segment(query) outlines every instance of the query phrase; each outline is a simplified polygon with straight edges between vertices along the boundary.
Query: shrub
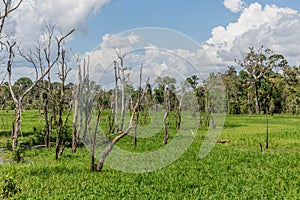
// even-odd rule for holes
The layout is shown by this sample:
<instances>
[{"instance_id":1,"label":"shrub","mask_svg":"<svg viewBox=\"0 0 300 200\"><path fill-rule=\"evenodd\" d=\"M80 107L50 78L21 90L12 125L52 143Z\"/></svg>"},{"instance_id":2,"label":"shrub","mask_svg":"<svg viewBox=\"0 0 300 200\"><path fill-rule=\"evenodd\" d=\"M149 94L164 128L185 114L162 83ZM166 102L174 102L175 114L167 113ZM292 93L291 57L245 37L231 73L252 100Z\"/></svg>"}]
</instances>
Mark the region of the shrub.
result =
<instances>
[{"instance_id":1,"label":"shrub","mask_svg":"<svg viewBox=\"0 0 300 200\"><path fill-rule=\"evenodd\" d=\"M4 182L0 184L1 186L0 188L2 188L0 192L0 197L3 199L9 198L13 197L16 193L21 192L21 190L16 183L12 177L8 175L6 175L4 179Z\"/></svg>"},{"instance_id":2,"label":"shrub","mask_svg":"<svg viewBox=\"0 0 300 200\"><path fill-rule=\"evenodd\" d=\"M13 161L18 162L22 161L22 159L23 161L25 156L24 149L18 146L14 151L13 149L13 155L12 153L13 158L12 156Z\"/></svg>"}]
</instances>

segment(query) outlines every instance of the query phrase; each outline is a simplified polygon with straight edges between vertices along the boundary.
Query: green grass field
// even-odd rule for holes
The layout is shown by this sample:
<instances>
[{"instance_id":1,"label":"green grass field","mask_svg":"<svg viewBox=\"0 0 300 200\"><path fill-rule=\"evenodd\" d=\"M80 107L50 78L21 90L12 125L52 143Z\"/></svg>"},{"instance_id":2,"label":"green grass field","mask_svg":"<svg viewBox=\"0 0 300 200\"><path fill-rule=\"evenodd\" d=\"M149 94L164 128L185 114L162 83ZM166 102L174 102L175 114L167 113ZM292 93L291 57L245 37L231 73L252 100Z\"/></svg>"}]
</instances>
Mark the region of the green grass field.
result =
<instances>
[{"instance_id":1,"label":"green grass field","mask_svg":"<svg viewBox=\"0 0 300 200\"><path fill-rule=\"evenodd\" d=\"M300 199L300 116L281 115L269 116L269 133L270 147L261 152L259 143L265 144L266 122L266 116L244 115L228 115L220 140L230 140L224 144L216 144L210 154L203 159L199 159L199 152L207 128L199 128L194 141L190 147L177 161L162 169L147 173L128 173L114 170L105 165L101 173L89 173L89 165L90 155L86 148L80 148L76 154L72 154L70 149L66 149L64 155L57 161L55 160L54 149L29 149L25 151L25 158L21 163L7 164L0 166L0 185L4 184L5 177L14 177L17 188L22 189L12 197L18 199ZM41 122L32 119L38 112L28 111L23 118L23 137L27 137L33 132L33 126L37 127L41 126ZM157 139L142 140L137 144L151 149L154 141L160 141L160 146L162 146L161 136L153 136ZM130 150L132 145L130 135L118 145ZM5 147L8 136L4 129L0 129L2 136L0 136L1 145ZM153 148L158 148L156 143ZM4 156L9 157L9 152Z\"/></svg>"}]
</instances>

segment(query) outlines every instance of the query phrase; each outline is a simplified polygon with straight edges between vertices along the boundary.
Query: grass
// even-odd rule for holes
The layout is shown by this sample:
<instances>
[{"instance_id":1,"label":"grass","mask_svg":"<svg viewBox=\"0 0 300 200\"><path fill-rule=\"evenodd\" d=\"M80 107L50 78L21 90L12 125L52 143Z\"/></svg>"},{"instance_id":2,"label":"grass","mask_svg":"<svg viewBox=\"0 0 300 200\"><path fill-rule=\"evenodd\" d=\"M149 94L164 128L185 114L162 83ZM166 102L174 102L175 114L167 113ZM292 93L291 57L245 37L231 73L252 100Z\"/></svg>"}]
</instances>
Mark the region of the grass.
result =
<instances>
[{"instance_id":1,"label":"grass","mask_svg":"<svg viewBox=\"0 0 300 200\"><path fill-rule=\"evenodd\" d=\"M79 148L77 154L72 154L70 149L66 149L64 155L56 162L53 149L30 149L25 151L25 160L21 163L0 166L0 184L6 174L14 178L21 191L13 196L17 199L299 199L300 193L300 170L299 166L300 154L300 116L276 115L269 118L270 148L261 153L259 143L264 143L266 127L265 122L265 116L229 115L227 119L220 139L231 140L225 144L217 144L209 155L202 159L198 157L201 144L206 133L206 128L200 128L192 145L177 161L162 169L147 173L127 173L115 170L105 166L101 173L89 173L89 154L86 148ZM138 148L145 149L151 149L153 144L159 141L159 145L155 144L153 148L155 149L162 145L162 139L159 135L147 140L138 140ZM120 142L119 146L133 151L130 135ZM33 126L35 122L29 122L22 130L30 132L29 123Z\"/></svg>"}]
</instances>

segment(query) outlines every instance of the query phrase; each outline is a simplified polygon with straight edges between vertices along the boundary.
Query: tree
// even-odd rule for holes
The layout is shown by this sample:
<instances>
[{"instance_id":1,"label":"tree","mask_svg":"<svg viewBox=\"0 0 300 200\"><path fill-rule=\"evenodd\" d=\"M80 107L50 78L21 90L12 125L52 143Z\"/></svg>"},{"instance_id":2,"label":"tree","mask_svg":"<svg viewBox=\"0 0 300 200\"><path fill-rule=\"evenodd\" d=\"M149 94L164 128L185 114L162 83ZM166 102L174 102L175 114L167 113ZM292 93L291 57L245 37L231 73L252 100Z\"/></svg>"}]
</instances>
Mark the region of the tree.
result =
<instances>
[{"instance_id":1,"label":"tree","mask_svg":"<svg viewBox=\"0 0 300 200\"><path fill-rule=\"evenodd\" d=\"M123 131L124 122L125 112L125 105L126 101L125 97L125 93L126 79L125 72L128 68L124 66L124 59L126 55L127 54L122 54L121 50L120 49L117 53L116 51L120 64L119 62L118 69L121 70L121 77L119 77L121 80L121 123L120 130L118 131Z\"/></svg>"},{"instance_id":2,"label":"tree","mask_svg":"<svg viewBox=\"0 0 300 200\"><path fill-rule=\"evenodd\" d=\"M76 86L73 90L73 103L74 111L72 125L72 152L75 153L76 151L78 139L78 131L76 125L77 127L78 120L80 97L82 93L82 86L83 82L82 77L82 72L81 65L79 61L79 55L75 56L74 56L77 66L77 71L78 81L77 88Z\"/></svg>"},{"instance_id":3,"label":"tree","mask_svg":"<svg viewBox=\"0 0 300 200\"><path fill-rule=\"evenodd\" d=\"M44 76L39 81L38 85L41 89L40 91L41 93L43 109L43 113L45 122L45 144L48 149L50 146L50 138L52 130L52 124L56 114L56 101L52 93L53 93L51 79L51 70L54 66L58 64L61 53L61 49L58 50L58 38L62 36L58 36L59 29L54 25L46 24L41 35L42 35L42 39L33 47L27 50L27 52L22 52L20 49L20 54L30 63L36 68L40 70L40 76ZM62 43L63 41L59 42Z\"/></svg>"},{"instance_id":4,"label":"tree","mask_svg":"<svg viewBox=\"0 0 300 200\"><path fill-rule=\"evenodd\" d=\"M230 66L226 72L222 74L222 79L225 86L226 91L227 105L227 112L231 114L239 114L241 113L240 106L241 97L239 95L240 84L238 80L238 75L236 69L232 66Z\"/></svg>"},{"instance_id":5,"label":"tree","mask_svg":"<svg viewBox=\"0 0 300 200\"><path fill-rule=\"evenodd\" d=\"M66 58L65 52L66 54L66 52L63 48L61 52L60 70L58 74L60 81L61 81L60 86L60 93L58 97L58 118L56 123L55 124L57 125L56 130L56 145L55 150L56 154L56 158L57 160L60 153L60 155L63 153L67 136L67 123L70 112L68 112L67 116L64 122L63 117L63 115L65 103L66 93L66 87L65 83L69 72L70 72L71 68L68 68L67 64L65 60Z\"/></svg>"},{"instance_id":6,"label":"tree","mask_svg":"<svg viewBox=\"0 0 300 200\"><path fill-rule=\"evenodd\" d=\"M129 122L128 127L124 130L117 136L114 138L113 139L110 143L104 150L101 154L97 164L96 170L100 172L102 170L103 166L104 163L106 158L109 154L113 148L116 143L125 136L127 135L132 128L133 126L133 122L137 109L138 108L140 103L138 99L134 106L132 110L131 116ZM141 96L140 100L143 99L144 93Z\"/></svg>"},{"instance_id":7,"label":"tree","mask_svg":"<svg viewBox=\"0 0 300 200\"><path fill-rule=\"evenodd\" d=\"M5 45L5 41L4 43L2 40L4 36L1 34L3 33L6 22L7 19L9 15L17 9L18 9L21 4L23 1L24 0L19 0L12 4L12 1L10 0L2 0L0 4L1 5L0 10L0 41L1 45Z\"/></svg>"},{"instance_id":8,"label":"tree","mask_svg":"<svg viewBox=\"0 0 300 200\"><path fill-rule=\"evenodd\" d=\"M249 51L243 59L242 61L238 60L235 60L249 75L250 80L253 84L255 99L255 110L256 114L258 114L260 110L259 98L259 94L258 92L260 84L260 82L267 74L271 72L272 68L273 67L268 64L269 60L268 61L269 56L272 52L271 50L267 48L261 47L256 51L253 47L249 47Z\"/></svg>"},{"instance_id":9,"label":"tree","mask_svg":"<svg viewBox=\"0 0 300 200\"><path fill-rule=\"evenodd\" d=\"M12 75L12 71L13 61L15 57L14 46L15 48L16 42L12 43L8 42L9 50L9 57L7 63L8 84L11 96L15 105L15 115L12 127L12 146L14 150L18 145L18 138L21 128L22 107L24 98L37 84L40 81L45 77L54 65L47 69L44 74L40 74L38 71L37 65L31 57L24 53L20 50L19 51L22 57L24 57L28 62L32 64L35 70L35 80L26 88L24 92L21 93L17 96L15 91L12 86L12 81L11 79ZM61 45L64 40L75 31L73 29L65 35L61 36L60 38L56 38L57 48L57 50L56 55L54 60L58 60L60 58L61 52Z\"/></svg>"}]
</instances>

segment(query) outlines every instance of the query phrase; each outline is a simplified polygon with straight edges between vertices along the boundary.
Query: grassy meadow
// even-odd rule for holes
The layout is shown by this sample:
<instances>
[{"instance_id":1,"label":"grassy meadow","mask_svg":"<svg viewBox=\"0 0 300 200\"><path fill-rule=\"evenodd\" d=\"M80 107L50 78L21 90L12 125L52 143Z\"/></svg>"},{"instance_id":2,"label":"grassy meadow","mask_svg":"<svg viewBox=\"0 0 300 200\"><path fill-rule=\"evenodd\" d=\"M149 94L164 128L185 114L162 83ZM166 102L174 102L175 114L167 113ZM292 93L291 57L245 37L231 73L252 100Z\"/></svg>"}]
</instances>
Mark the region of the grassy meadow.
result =
<instances>
[{"instance_id":1,"label":"grassy meadow","mask_svg":"<svg viewBox=\"0 0 300 200\"><path fill-rule=\"evenodd\" d=\"M300 199L300 116L280 115L268 116L269 130L269 148L261 152L259 142L265 147L266 115L227 115L225 125L219 140L229 140L224 144L216 144L210 154L203 159L199 159L199 151L207 130L200 127L191 146L177 161L162 169L147 173L127 173L115 170L105 166L101 173L89 173L90 154L85 147L79 148L77 154L72 154L70 148L66 149L63 155L59 160L55 160L54 149L25 149L24 154L24 160L19 163L4 164L0 166L0 186L5 186L5 180L14 178L13 182L18 190L12 197L16 199ZM43 120L37 111L25 111L22 129L23 135L19 141L26 141L38 140L39 129L42 129ZM10 122L12 113L6 113L0 125L0 144L4 149L11 133L7 132ZM144 148L151 149L154 139L137 141ZM127 149L131 149L131 139L128 135L119 145ZM11 152L7 150L2 159L10 160ZM157 138L161 145L163 136L152 136Z\"/></svg>"}]
</instances>

